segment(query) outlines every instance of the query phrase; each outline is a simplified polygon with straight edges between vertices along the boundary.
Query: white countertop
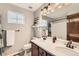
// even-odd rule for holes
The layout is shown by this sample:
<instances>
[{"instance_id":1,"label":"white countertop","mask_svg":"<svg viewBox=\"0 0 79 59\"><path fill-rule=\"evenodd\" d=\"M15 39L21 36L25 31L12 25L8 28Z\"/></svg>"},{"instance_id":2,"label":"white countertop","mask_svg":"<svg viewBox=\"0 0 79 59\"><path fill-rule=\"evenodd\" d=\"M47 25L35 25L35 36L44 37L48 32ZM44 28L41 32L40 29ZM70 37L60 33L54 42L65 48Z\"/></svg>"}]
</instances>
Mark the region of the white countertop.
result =
<instances>
[{"instance_id":1,"label":"white countertop","mask_svg":"<svg viewBox=\"0 0 79 59\"><path fill-rule=\"evenodd\" d=\"M67 46L63 44L66 42L62 40L62 41L59 39L58 38L55 44L54 42L53 44L52 39L49 39L45 40L38 38L40 39L36 38L30 41L34 43L49 53L53 55L60 56L79 56L79 49L72 49L65 47Z\"/></svg>"}]
</instances>

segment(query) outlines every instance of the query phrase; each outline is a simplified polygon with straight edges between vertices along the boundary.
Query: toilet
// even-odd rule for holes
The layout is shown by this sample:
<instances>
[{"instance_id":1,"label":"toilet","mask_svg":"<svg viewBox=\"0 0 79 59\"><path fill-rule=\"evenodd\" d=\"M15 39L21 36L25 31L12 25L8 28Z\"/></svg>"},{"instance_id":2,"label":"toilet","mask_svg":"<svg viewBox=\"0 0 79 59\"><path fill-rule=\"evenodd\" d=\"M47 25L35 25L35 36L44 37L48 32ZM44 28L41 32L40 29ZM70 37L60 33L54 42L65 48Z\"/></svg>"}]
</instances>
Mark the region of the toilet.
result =
<instances>
[{"instance_id":1,"label":"toilet","mask_svg":"<svg viewBox=\"0 0 79 59\"><path fill-rule=\"evenodd\" d=\"M25 55L28 55L30 52L31 47L31 43L27 43L29 44L25 44L23 48L25 51Z\"/></svg>"}]
</instances>

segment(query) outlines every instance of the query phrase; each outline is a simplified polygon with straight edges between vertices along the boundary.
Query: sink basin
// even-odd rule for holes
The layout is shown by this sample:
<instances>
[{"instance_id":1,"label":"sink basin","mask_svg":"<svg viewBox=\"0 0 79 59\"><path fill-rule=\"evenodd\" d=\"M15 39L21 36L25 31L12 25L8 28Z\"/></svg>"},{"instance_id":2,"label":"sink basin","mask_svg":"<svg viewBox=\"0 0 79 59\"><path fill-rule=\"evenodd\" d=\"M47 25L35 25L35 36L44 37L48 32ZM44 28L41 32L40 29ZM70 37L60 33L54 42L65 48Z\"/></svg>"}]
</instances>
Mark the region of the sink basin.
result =
<instances>
[{"instance_id":1,"label":"sink basin","mask_svg":"<svg viewBox=\"0 0 79 59\"><path fill-rule=\"evenodd\" d=\"M56 52L61 53L64 55L71 56L79 56L79 53L78 53L74 51L72 51L74 50L66 47L57 47L55 48Z\"/></svg>"}]
</instances>

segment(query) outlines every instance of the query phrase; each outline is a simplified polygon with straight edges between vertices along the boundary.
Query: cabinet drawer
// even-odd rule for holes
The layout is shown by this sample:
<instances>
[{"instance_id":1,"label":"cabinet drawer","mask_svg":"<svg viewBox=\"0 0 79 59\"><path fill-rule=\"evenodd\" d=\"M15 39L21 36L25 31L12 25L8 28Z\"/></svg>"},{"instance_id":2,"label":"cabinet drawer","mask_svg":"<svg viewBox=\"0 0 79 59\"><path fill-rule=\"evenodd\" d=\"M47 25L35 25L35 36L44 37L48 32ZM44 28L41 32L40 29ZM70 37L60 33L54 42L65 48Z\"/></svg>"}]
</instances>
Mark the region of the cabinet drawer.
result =
<instances>
[{"instance_id":1,"label":"cabinet drawer","mask_svg":"<svg viewBox=\"0 0 79 59\"><path fill-rule=\"evenodd\" d=\"M44 49L39 48L39 56L46 56L46 51L42 50Z\"/></svg>"}]
</instances>

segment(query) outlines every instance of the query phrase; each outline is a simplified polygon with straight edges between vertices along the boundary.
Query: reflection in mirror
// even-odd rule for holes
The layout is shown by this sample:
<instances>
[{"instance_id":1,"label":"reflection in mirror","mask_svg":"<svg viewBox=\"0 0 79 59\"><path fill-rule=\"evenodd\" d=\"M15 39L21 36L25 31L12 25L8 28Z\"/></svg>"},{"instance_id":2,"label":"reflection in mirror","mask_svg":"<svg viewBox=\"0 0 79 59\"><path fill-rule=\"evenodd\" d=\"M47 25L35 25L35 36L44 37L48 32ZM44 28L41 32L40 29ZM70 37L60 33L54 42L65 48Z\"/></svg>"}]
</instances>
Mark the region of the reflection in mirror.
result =
<instances>
[{"instance_id":1,"label":"reflection in mirror","mask_svg":"<svg viewBox=\"0 0 79 59\"><path fill-rule=\"evenodd\" d=\"M43 19L47 21L47 26L48 30L47 28L48 32L48 37L49 37L53 36L51 34L51 24L52 18L46 16L42 16L42 20Z\"/></svg>"},{"instance_id":2,"label":"reflection in mirror","mask_svg":"<svg viewBox=\"0 0 79 59\"><path fill-rule=\"evenodd\" d=\"M56 36L56 38L60 38L66 40L67 34L66 28L67 30L66 26L67 27L66 23L67 25L66 21L66 17L63 17L56 19L44 16L43 18L47 17L46 18L46 19L48 22L48 35L49 37L53 37Z\"/></svg>"},{"instance_id":3,"label":"reflection in mirror","mask_svg":"<svg viewBox=\"0 0 79 59\"><path fill-rule=\"evenodd\" d=\"M79 42L79 13L75 13L77 14L68 15L67 17L69 21L67 24L67 40L71 40L77 42Z\"/></svg>"}]
</instances>

